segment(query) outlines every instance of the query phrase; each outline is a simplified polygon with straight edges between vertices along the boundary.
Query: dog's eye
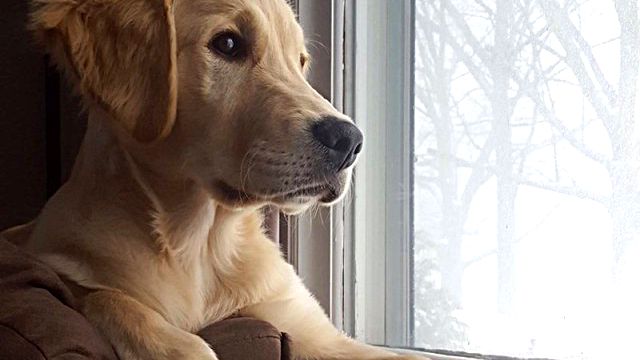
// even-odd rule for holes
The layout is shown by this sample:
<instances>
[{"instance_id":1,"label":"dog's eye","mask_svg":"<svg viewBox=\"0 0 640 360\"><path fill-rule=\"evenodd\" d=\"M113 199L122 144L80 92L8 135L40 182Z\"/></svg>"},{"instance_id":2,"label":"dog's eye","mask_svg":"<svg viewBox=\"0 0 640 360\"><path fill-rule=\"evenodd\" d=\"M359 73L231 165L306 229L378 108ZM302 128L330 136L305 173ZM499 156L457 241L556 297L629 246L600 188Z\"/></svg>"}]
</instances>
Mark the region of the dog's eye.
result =
<instances>
[{"instance_id":1,"label":"dog's eye","mask_svg":"<svg viewBox=\"0 0 640 360\"><path fill-rule=\"evenodd\" d=\"M210 49L226 57L231 59L235 59L241 57L245 55L245 45L243 39L238 35L234 33L230 32L225 32L218 35L212 39L209 45Z\"/></svg>"}]
</instances>

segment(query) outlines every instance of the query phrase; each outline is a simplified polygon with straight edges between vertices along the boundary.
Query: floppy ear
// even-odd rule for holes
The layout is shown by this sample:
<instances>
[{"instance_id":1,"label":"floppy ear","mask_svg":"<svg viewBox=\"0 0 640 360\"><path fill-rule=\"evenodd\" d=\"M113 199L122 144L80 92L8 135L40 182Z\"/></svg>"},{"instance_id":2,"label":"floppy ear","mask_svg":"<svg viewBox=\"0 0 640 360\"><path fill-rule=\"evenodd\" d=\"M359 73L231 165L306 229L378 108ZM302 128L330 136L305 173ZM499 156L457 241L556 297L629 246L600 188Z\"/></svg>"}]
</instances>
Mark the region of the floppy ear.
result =
<instances>
[{"instance_id":1,"label":"floppy ear","mask_svg":"<svg viewBox=\"0 0 640 360\"><path fill-rule=\"evenodd\" d=\"M173 4L174 0L34 0L31 16L31 27L39 40L43 42L55 60L77 84L81 93L105 108L136 140L143 142L151 142L166 137L170 132L175 121L177 105L177 51Z\"/></svg>"}]
</instances>

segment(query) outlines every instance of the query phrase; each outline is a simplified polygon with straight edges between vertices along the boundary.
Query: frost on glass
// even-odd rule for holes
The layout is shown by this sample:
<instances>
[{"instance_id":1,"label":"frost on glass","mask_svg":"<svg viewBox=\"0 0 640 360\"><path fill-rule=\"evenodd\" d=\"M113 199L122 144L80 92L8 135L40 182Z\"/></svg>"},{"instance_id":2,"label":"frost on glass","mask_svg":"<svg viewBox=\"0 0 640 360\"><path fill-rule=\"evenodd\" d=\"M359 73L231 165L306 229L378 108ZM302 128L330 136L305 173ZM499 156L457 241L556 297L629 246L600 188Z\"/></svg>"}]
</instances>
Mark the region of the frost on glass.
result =
<instances>
[{"instance_id":1,"label":"frost on glass","mask_svg":"<svg viewBox=\"0 0 640 360\"><path fill-rule=\"evenodd\" d=\"M640 126L636 117L640 47L640 28L637 1L627 0L416 0L415 83L415 314L415 346L518 356L564 359L632 359L640 334Z\"/></svg>"}]
</instances>

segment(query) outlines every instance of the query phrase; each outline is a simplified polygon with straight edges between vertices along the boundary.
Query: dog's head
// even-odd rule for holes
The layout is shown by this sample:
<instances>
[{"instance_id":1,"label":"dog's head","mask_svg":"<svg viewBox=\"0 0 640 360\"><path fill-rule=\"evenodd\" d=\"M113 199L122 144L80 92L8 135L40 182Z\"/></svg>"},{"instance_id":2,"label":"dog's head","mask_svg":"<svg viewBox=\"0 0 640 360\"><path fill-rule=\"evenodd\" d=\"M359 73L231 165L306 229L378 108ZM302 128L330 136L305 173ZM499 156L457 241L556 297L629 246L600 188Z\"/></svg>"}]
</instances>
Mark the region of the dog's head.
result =
<instances>
[{"instance_id":1,"label":"dog's head","mask_svg":"<svg viewBox=\"0 0 640 360\"><path fill-rule=\"evenodd\" d=\"M348 186L352 167L362 147L362 134L347 117L341 114L309 85L305 78L309 58L301 29L285 0L34 0L33 27L55 57L78 83L81 92L94 104L106 110L136 143L167 155L163 165L166 171L193 180L205 186L215 199L229 206L240 206L270 202L294 212L314 203L330 204L340 199Z\"/></svg>"}]
</instances>

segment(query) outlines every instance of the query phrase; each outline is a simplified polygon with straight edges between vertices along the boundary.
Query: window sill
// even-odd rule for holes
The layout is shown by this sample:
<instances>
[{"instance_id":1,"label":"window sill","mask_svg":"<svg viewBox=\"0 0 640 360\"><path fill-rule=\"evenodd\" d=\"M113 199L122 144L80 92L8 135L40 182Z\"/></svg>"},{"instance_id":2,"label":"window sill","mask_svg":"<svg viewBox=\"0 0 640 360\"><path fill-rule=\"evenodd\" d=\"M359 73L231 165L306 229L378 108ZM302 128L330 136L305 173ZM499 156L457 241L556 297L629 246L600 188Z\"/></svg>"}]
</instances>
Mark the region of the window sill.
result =
<instances>
[{"instance_id":1,"label":"window sill","mask_svg":"<svg viewBox=\"0 0 640 360\"><path fill-rule=\"evenodd\" d=\"M479 354L461 353L456 353L452 352L449 354L437 353L433 352L416 350L400 348L383 347L399 354L416 355L421 355L427 357L432 360L552 360L550 359L526 359L502 356L483 355Z\"/></svg>"},{"instance_id":2,"label":"window sill","mask_svg":"<svg viewBox=\"0 0 640 360\"><path fill-rule=\"evenodd\" d=\"M438 354L430 352L410 350L406 349L393 349L393 351L399 354L416 355L420 355L425 356L432 360L471 360L474 358L465 357L453 356Z\"/></svg>"}]
</instances>

